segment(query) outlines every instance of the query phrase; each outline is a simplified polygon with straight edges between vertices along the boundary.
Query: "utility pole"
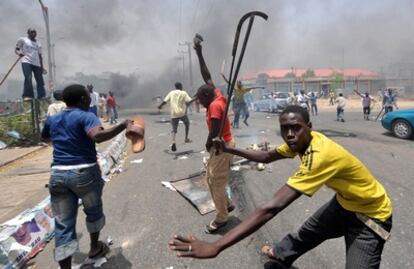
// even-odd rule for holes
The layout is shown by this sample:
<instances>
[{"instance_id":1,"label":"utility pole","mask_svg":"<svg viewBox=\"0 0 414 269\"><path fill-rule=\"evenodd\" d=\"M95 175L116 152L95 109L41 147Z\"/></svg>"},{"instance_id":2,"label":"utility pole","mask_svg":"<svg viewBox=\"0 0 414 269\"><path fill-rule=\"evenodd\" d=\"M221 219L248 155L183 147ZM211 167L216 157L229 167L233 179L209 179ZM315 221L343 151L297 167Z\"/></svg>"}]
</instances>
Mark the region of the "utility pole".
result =
<instances>
[{"instance_id":1,"label":"utility pole","mask_svg":"<svg viewBox=\"0 0 414 269\"><path fill-rule=\"evenodd\" d=\"M52 57L50 36L49 21L48 11L48 7L43 4L42 0L38 0L41 6L42 12L44 18L46 29L46 40L47 44L48 60L48 68L49 80L48 87L50 92L53 92L54 86L54 74L52 62Z\"/></svg>"},{"instance_id":2,"label":"utility pole","mask_svg":"<svg viewBox=\"0 0 414 269\"><path fill-rule=\"evenodd\" d=\"M194 89L193 81L192 66L191 49L192 42L185 41L184 43L179 43L180 46L187 46L187 50L189 62L189 82L191 91L195 90Z\"/></svg>"},{"instance_id":3,"label":"utility pole","mask_svg":"<svg viewBox=\"0 0 414 269\"><path fill-rule=\"evenodd\" d=\"M184 55L188 52L184 51L178 50L178 53L182 55L180 56L179 57L182 62L182 84L184 84L185 80L184 82L185 78L185 57Z\"/></svg>"}]
</instances>

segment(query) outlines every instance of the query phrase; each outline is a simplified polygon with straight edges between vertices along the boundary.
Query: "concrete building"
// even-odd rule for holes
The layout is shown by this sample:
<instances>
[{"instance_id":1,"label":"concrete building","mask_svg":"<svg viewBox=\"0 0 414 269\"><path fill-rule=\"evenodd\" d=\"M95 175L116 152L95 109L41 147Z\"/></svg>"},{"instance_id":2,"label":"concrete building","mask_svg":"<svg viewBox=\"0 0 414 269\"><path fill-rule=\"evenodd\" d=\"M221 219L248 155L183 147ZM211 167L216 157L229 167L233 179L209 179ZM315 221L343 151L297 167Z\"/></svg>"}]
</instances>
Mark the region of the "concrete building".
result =
<instances>
[{"instance_id":1,"label":"concrete building","mask_svg":"<svg viewBox=\"0 0 414 269\"><path fill-rule=\"evenodd\" d=\"M335 90L340 89L346 95L353 94L353 88L365 93L367 91L373 94L377 94L378 90L386 87L385 80L377 73L366 69L348 68L343 70L329 69L293 69L272 69L246 73L240 77L243 82L248 85L262 85L267 88L261 92L264 94L277 91L282 92L298 92L301 90L308 92L315 92L327 95L330 90Z\"/></svg>"}]
</instances>

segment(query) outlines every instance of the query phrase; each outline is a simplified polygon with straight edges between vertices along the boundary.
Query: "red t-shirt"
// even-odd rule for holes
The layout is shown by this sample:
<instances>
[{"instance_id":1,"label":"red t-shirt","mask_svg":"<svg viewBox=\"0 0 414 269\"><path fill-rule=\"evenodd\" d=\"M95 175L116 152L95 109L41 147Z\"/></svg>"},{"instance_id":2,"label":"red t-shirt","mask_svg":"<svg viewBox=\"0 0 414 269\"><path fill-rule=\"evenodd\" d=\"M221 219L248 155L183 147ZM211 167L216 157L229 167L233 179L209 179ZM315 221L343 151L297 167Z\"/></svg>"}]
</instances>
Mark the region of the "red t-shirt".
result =
<instances>
[{"instance_id":1,"label":"red t-shirt","mask_svg":"<svg viewBox=\"0 0 414 269\"><path fill-rule=\"evenodd\" d=\"M222 119L223 116L225 112L226 106L226 99L221 93L219 89L215 89L215 93L216 97L209 106L207 110L206 117L207 124L209 132L210 130L211 132L211 119ZM224 127L223 132L223 139L225 142L229 142L233 139L232 136L229 118L228 119L228 115L226 118Z\"/></svg>"},{"instance_id":2,"label":"red t-shirt","mask_svg":"<svg viewBox=\"0 0 414 269\"><path fill-rule=\"evenodd\" d=\"M107 99L107 106L113 108L111 107L115 107L116 106L116 102L114 97L110 96L108 96Z\"/></svg>"}]
</instances>

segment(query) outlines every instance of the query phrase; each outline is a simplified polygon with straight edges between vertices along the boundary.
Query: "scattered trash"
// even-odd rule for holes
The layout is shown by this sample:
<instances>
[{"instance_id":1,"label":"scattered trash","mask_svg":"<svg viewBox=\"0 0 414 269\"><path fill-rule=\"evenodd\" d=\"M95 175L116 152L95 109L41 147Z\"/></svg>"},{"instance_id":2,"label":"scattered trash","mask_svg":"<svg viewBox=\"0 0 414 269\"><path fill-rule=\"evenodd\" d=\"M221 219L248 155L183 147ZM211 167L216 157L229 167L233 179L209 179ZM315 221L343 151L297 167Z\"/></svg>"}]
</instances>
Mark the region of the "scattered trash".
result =
<instances>
[{"instance_id":1,"label":"scattered trash","mask_svg":"<svg viewBox=\"0 0 414 269\"><path fill-rule=\"evenodd\" d=\"M206 152L207 151L204 150L200 151L201 154L205 154Z\"/></svg>"},{"instance_id":2,"label":"scattered trash","mask_svg":"<svg viewBox=\"0 0 414 269\"><path fill-rule=\"evenodd\" d=\"M161 182L162 186L163 186L172 191L176 191L176 190L173 186L169 181L163 181Z\"/></svg>"},{"instance_id":3,"label":"scattered trash","mask_svg":"<svg viewBox=\"0 0 414 269\"><path fill-rule=\"evenodd\" d=\"M184 155L177 158L179 160L183 160L188 159L188 155Z\"/></svg>"},{"instance_id":4,"label":"scattered trash","mask_svg":"<svg viewBox=\"0 0 414 269\"><path fill-rule=\"evenodd\" d=\"M108 234L106 241L107 245L109 246L113 245L113 240L111 236L109 235Z\"/></svg>"},{"instance_id":5,"label":"scattered trash","mask_svg":"<svg viewBox=\"0 0 414 269\"><path fill-rule=\"evenodd\" d=\"M0 141L0 150L6 148L7 146L4 142Z\"/></svg>"},{"instance_id":6,"label":"scattered trash","mask_svg":"<svg viewBox=\"0 0 414 269\"><path fill-rule=\"evenodd\" d=\"M266 116L266 119L270 119L271 117L270 116Z\"/></svg>"},{"instance_id":7,"label":"scattered trash","mask_svg":"<svg viewBox=\"0 0 414 269\"><path fill-rule=\"evenodd\" d=\"M266 168L265 167L264 163L257 163L257 169L258 171L262 171Z\"/></svg>"},{"instance_id":8,"label":"scattered trash","mask_svg":"<svg viewBox=\"0 0 414 269\"><path fill-rule=\"evenodd\" d=\"M172 266L168 267L165 269L174 269L174 267Z\"/></svg>"},{"instance_id":9,"label":"scattered trash","mask_svg":"<svg viewBox=\"0 0 414 269\"><path fill-rule=\"evenodd\" d=\"M16 131L13 130L13 131L6 132L8 133L6 134L16 139L21 139L21 138L20 134Z\"/></svg>"},{"instance_id":10,"label":"scattered trash","mask_svg":"<svg viewBox=\"0 0 414 269\"><path fill-rule=\"evenodd\" d=\"M237 166L232 166L231 169L233 171L240 171L240 167L241 169L240 165L235 165Z\"/></svg>"},{"instance_id":11,"label":"scattered trash","mask_svg":"<svg viewBox=\"0 0 414 269\"><path fill-rule=\"evenodd\" d=\"M167 133L159 133L158 135L159 137L163 136L167 136Z\"/></svg>"},{"instance_id":12,"label":"scattered trash","mask_svg":"<svg viewBox=\"0 0 414 269\"><path fill-rule=\"evenodd\" d=\"M132 164L141 164L143 162L143 158L139 159L136 159L132 161L129 162Z\"/></svg>"}]
</instances>

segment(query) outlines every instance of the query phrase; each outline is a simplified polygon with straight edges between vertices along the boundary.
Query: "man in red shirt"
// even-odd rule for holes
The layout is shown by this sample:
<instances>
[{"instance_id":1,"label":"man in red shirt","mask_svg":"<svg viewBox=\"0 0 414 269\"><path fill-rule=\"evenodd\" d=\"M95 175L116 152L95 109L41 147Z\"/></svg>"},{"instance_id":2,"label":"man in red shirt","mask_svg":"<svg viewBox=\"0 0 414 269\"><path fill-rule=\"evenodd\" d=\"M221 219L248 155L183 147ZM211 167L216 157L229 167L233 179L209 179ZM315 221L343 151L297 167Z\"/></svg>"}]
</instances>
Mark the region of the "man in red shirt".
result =
<instances>
[{"instance_id":1,"label":"man in red shirt","mask_svg":"<svg viewBox=\"0 0 414 269\"><path fill-rule=\"evenodd\" d=\"M212 198L216 208L216 214L215 219L206 226L206 233L214 233L227 224L229 212L234 209L234 205L227 195L226 188L228 185L232 155L224 152L217 152L213 144L212 139L218 137L222 120L225 120L225 123L222 138L227 145L234 147L234 142L231 131L229 118L224 116L227 100L215 86L212 81L210 73L205 63L202 53L202 47L199 42L195 42L194 47L199 60L201 74L206 84L202 85L198 90L196 96L201 104L207 109L206 115L206 119L209 132L206 143L206 149L210 152L210 157L207 166L207 181Z\"/></svg>"},{"instance_id":2,"label":"man in red shirt","mask_svg":"<svg viewBox=\"0 0 414 269\"><path fill-rule=\"evenodd\" d=\"M117 122L118 115L117 111L117 107L119 107L119 106L116 102L114 95L112 91L109 91L109 94L106 101L107 103L107 108L109 112L110 118L110 124L118 123Z\"/></svg>"}]
</instances>

